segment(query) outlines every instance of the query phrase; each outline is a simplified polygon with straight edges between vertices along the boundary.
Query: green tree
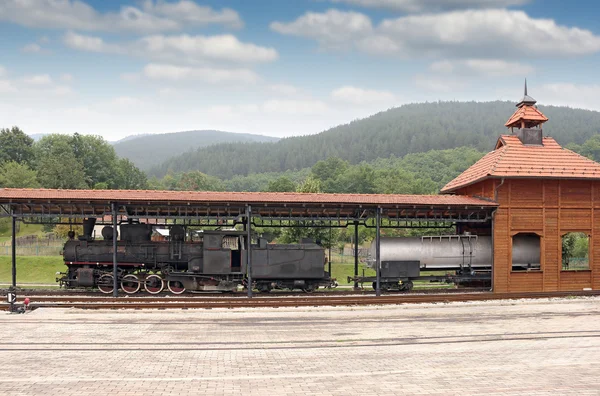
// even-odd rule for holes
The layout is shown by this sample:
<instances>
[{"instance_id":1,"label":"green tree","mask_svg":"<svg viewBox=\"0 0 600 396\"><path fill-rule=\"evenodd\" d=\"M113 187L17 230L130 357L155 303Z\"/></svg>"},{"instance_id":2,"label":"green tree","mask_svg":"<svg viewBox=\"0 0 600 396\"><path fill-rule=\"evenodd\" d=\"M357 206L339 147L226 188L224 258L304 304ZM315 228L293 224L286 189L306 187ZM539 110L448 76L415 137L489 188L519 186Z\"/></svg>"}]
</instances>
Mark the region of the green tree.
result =
<instances>
[{"instance_id":1,"label":"green tree","mask_svg":"<svg viewBox=\"0 0 600 396\"><path fill-rule=\"evenodd\" d=\"M322 191L322 185L320 180L316 178L312 175L311 175L305 179L297 188L296 191L302 193L321 193Z\"/></svg>"},{"instance_id":2,"label":"green tree","mask_svg":"<svg viewBox=\"0 0 600 396\"><path fill-rule=\"evenodd\" d=\"M597 162L600 162L600 134L596 134L582 144L578 145L573 143L568 144L566 147L571 150L575 151Z\"/></svg>"},{"instance_id":3,"label":"green tree","mask_svg":"<svg viewBox=\"0 0 600 396\"><path fill-rule=\"evenodd\" d=\"M282 176L277 179L272 181L268 183L267 191L272 192L292 192L296 191L297 186L294 182L287 177Z\"/></svg>"},{"instance_id":4,"label":"green tree","mask_svg":"<svg viewBox=\"0 0 600 396\"><path fill-rule=\"evenodd\" d=\"M36 145L36 160L38 172L38 179L41 185L46 188L75 189L87 188L91 187L87 183L83 164L81 160L75 156L71 144L70 137L65 135L49 135L42 138Z\"/></svg>"},{"instance_id":5,"label":"green tree","mask_svg":"<svg viewBox=\"0 0 600 396\"><path fill-rule=\"evenodd\" d=\"M348 162L337 157L331 157L327 159L319 161L311 167L311 173L314 177L316 179L320 181L324 192L338 192L339 188L338 180L344 173L348 171L349 166L350 166Z\"/></svg>"},{"instance_id":6,"label":"green tree","mask_svg":"<svg viewBox=\"0 0 600 396\"><path fill-rule=\"evenodd\" d=\"M356 166L351 167L345 172L339 176L336 182L338 187L336 192L349 193L371 194L376 192L375 180L376 178L375 172L373 168L367 164L361 164Z\"/></svg>"},{"instance_id":7,"label":"green tree","mask_svg":"<svg viewBox=\"0 0 600 396\"><path fill-rule=\"evenodd\" d=\"M117 157L113 147L100 136L84 135L75 133L69 140L74 155L82 164L87 186L92 188L98 183L106 183L109 187L116 188L124 188L119 185L119 176L121 176Z\"/></svg>"},{"instance_id":8,"label":"green tree","mask_svg":"<svg viewBox=\"0 0 600 396\"><path fill-rule=\"evenodd\" d=\"M147 189L149 185L146 174L138 168L128 159L122 158L117 161L117 168L116 187L120 189Z\"/></svg>"},{"instance_id":9,"label":"green tree","mask_svg":"<svg viewBox=\"0 0 600 396\"><path fill-rule=\"evenodd\" d=\"M13 161L9 161L0 165L0 187L11 188L36 188L40 186L37 180L37 172L24 163L20 163Z\"/></svg>"},{"instance_id":10,"label":"green tree","mask_svg":"<svg viewBox=\"0 0 600 396\"><path fill-rule=\"evenodd\" d=\"M177 184L177 189L185 191L223 191L224 189L223 183L218 179L214 177L205 174L199 171L193 171L182 174Z\"/></svg>"},{"instance_id":11,"label":"green tree","mask_svg":"<svg viewBox=\"0 0 600 396\"><path fill-rule=\"evenodd\" d=\"M8 161L13 161L21 164L22 163L30 165L34 156L33 146L34 140L23 132L22 130L15 126L11 128L0 129L0 163Z\"/></svg>"}]
</instances>

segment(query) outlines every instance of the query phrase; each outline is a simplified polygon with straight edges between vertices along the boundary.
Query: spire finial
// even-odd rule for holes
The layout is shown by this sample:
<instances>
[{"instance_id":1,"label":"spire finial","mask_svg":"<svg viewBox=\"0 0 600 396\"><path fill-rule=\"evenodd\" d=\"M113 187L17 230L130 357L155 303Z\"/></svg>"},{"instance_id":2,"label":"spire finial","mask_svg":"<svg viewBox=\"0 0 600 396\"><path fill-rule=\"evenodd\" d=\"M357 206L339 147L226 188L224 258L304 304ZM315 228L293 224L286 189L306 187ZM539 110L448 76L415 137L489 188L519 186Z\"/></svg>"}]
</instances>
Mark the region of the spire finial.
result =
<instances>
[{"instance_id":1,"label":"spire finial","mask_svg":"<svg viewBox=\"0 0 600 396\"><path fill-rule=\"evenodd\" d=\"M515 106L520 107L524 106L522 105L527 105L531 106L535 105L536 101L531 97L528 95L527 88L527 80L525 77L524 88L524 95L520 102Z\"/></svg>"}]
</instances>

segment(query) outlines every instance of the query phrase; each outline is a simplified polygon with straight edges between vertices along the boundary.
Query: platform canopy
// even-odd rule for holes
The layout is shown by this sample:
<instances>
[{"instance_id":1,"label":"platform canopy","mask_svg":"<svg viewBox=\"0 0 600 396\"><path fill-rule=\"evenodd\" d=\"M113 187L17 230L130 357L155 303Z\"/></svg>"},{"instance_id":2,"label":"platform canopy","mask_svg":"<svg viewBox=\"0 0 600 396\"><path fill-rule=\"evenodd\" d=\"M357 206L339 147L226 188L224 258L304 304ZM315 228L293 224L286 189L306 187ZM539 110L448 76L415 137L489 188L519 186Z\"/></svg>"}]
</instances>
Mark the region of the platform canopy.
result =
<instances>
[{"instance_id":1,"label":"platform canopy","mask_svg":"<svg viewBox=\"0 0 600 396\"><path fill-rule=\"evenodd\" d=\"M196 224L222 224L229 220L236 221L245 216L250 206L255 225L277 225L284 221L303 220L341 222L363 221L373 216L379 207L383 216L396 221L471 222L484 222L490 220L492 212L498 205L494 202L468 196L436 195L354 194L240 192L157 191L153 190L66 190L44 189L5 189L0 189L0 216L14 216L21 219L55 219L78 219L96 216L101 221L112 213L112 204L116 204L118 215L130 218L147 219L181 220Z\"/></svg>"}]
</instances>

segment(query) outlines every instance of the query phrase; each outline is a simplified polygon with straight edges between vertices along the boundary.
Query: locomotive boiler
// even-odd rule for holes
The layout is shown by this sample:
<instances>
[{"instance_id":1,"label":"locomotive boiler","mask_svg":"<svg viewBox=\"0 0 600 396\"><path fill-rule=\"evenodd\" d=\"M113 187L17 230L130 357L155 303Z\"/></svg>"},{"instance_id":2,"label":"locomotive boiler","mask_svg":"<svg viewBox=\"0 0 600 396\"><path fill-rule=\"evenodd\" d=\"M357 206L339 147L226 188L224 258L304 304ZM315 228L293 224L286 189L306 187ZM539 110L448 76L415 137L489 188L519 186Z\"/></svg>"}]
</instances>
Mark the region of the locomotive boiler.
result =
<instances>
[{"instance_id":1,"label":"locomotive boiler","mask_svg":"<svg viewBox=\"0 0 600 396\"><path fill-rule=\"evenodd\" d=\"M133 294L143 289L153 295L167 289L174 294L180 294L187 290L194 291L235 291L239 286L252 287L264 292L274 289L299 289L311 291L321 286L330 286L333 282L325 269L325 253L322 247L311 243L288 245L274 245L261 238L255 243L248 241L246 231L204 231L188 237L185 229L178 225L171 226L168 241L151 241L152 227L146 224L129 223L120 225L116 252L118 271L118 283L124 293ZM96 287L104 293L113 293L113 227L107 226L102 229L103 240L97 240L91 237L95 219L85 219L84 224L84 234L77 239L70 235L71 239L66 242L63 251L63 258L68 269L57 281L66 288L84 287ZM252 269L252 285L247 285L247 264L248 243L252 243L251 247Z\"/></svg>"}]
</instances>

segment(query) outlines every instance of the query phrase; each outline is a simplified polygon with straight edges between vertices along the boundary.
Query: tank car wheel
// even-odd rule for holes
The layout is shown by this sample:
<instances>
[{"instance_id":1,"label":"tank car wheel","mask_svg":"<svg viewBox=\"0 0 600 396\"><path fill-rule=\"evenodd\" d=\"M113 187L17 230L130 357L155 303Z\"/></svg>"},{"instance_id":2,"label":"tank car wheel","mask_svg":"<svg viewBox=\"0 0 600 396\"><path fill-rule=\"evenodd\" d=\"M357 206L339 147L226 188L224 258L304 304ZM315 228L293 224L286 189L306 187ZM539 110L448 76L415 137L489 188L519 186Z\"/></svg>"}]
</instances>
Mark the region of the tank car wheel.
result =
<instances>
[{"instance_id":1,"label":"tank car wheel","mask_svg":"<svg viewBox=\"0 0 600 396\"><path fill-rule=\"evenodd\" d=\"M181 294L185 292L185 288L182 282L178 281L169 281L168 284L168 288L170 292L177 295Z\"/></svg>"},{"instance_id":2,"label":"tank car wheel","mask_svg":"<svg viewBox=\"0 0 600 396\"><path fill-rule=\"evenodd\" d=\"M133 274L126 274L122 279L121 284L121 288L124 292L128 294L132 294L137 293L140 289L141 285L138 276L137 276Z\"/></svg>"},{"instance_id":3,"label":"tank car wheel","mask_svg":"<svg viewBox=\"0 0 600 396\"><path fill-rule=\"evenodd\" d=\"M262 293L269 293L271 290L271 288L269 284L262 284L257 286L258 290L258 291Z\"/></svg>"},{"instance_id":4,"label":"tank car wheel","mask_svg":"<svg viewBox=\"0 0 600 396\"><path fill-rule=\"evenodd\" d=\"M108 294L113 293L114 287L113 275L109 274L104 274L99 277L97 282L97 286L101 293Z\"/></svg>"},{"instance_id":5,"label":"tank car wheel","mask_svg":"<svg viewBox=\"0 0 600 396\"><path fill-rule=\"evenodd\" d=\"M402 289L404 291L410 292L412 290L414 285L412 281L408 281L404 283L403 282Z\"/></svg>"},{"instance_id":6,"label":"tank car wheel","mask_svg":"<svg viewBox=\"0 0 600 396\"><path fill-rule=\"evenodd\" d=\"M311 293L315 291L316 290L316 286L314 284L310 284L310 283L306 285L302 288L303 292L307 293Z\"/></svg>"},{"instance_id":7,"label":"tank car wheel","mask_svg":"<svg viewBox=\"0 0 600 396\"><path fill-rule=\"evenodd\" d=\"M162 278L158 275L156 274L152 274L148 276L147 276L144 283L144 288L148 293L153 294L159 294L164 288L164 282Z\"/></svg>"}]
</instances>

